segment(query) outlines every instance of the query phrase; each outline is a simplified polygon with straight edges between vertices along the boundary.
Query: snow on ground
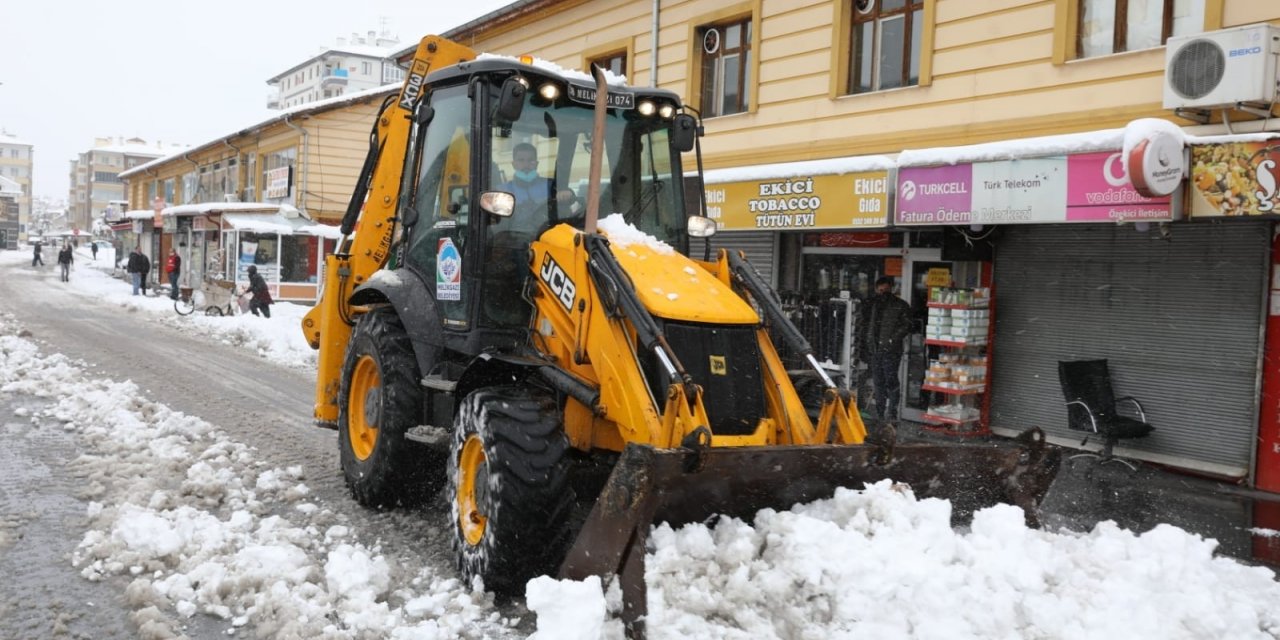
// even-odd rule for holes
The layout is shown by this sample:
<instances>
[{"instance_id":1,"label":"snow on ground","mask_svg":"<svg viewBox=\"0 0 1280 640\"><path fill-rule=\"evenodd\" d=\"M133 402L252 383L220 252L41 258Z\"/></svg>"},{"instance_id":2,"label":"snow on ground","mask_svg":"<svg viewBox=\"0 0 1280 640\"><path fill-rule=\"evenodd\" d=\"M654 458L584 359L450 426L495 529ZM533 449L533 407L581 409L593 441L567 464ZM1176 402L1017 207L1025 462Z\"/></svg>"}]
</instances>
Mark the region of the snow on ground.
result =
<instances>
[{"instance_id":1,"label":"snow on ground","mask_svg":"<svg viewBox=\"0 0 1280 640\"><path fill-rule=\"evenodd\" d=\"M179 316L171 299L165 296L133 296L130 282L112 276L114 249L100 250L95 261L87 246L80 246L75 252L75 263L70 278L69 286L90 296L144 315L149 319L189 333L207 336L225 344L246 348L271 361L294 368L312 369L316 362L316 353L304 340L300 327L302 317L310 307L291 303L277 302L271 306L272 317L268 319L248 314L225 317L205 315L201 309L187 316ZM31 251L0 252L0 265L30 264ZM55 274L58 267L54 262L57 252L47 247L44 252L45 268ZM50 286L66 286L55 279Z\"/></svg>"},{"instance_id":2,"label":"snow on ground","mask_svg":"<svg viewBox=\"0 0 1280 640\"><path fill-rule=\"evenodd\" d=\"M312 502L300 468L269 468L255 460L255 452L204 421L148 400L133 383L90 378L79 364L59 354L45 355L24 336L11 315L0 315L0 394L22 394L49 399L49 407L29 415L33 429L60 427L79 437L85 452L73 465L86 481L80 498L88 500L89 528L70 561L91 581L118 575L132 580L125 592L143 637L179 637L185 618L204 613L226 620L232 629L250 625L254 636L276 638L361 638L436 639L509 635L516 621L499 619L490 597L429 566L396 568L411 578L392 585L392 569L378 547L363 544L343 518Z\"/></svg>"},{"instance_id":3,"label":"snow on ground","mask_svg":"<svg viewBox=\"0 0 1280 640\"><path fill-rule=\"evenodd\" d=\"M1029 530L1018 508L1004 505L978 512L969 530L951 529L949 502L918 499L904 487L885 482L786 511L763 510L752 525L730 518L713 525L654 528L646 561L650 638L976 638L1280 638L1280 588L1273 571L1214 556L1216 542L1165 524L1139 536L1105 521L1087 533ZM511 621L498 619L487 596L423 566L408 587L396 586L380 549L362 544L334 514L310 501L300 470L264 468L251 451L204 422L145 399L132 383L87 378L79 366L58 355L45 356L0 316L0 393L24 393L50 398L51 408L31 417L33 425L56 421L83 438L90 450L77 463L85 474L92 523L73 560L87 578L133 576L127 593L150 632L180 628L182 618L204 612L253 628L259 637L364 637L427 638L510 633ZM295 327L304 308L278 304L280 319L177 317L167 299L133 298L126 284L80 267L71 286L172 326L246 346L277 362L306 367L308 352ZM621 638L617 583L558 581L543 577L527 585L527 605L538 614L538 638Z\"/></svg>"}]
</instances>

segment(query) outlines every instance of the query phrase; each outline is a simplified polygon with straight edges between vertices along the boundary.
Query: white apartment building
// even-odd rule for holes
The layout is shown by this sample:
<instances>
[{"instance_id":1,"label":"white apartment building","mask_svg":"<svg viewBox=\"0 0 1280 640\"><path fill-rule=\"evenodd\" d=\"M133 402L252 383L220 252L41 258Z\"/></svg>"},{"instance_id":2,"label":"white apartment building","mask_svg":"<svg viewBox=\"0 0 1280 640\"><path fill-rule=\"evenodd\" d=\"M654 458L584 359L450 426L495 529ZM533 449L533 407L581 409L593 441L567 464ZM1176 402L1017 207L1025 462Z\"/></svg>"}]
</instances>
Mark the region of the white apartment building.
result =
<instances>
[{"instance_id":1,"label":"white apartment building","mask_svg":"<svg viewBox=\"0 0 1280 640\"><path fill-rule=\"evenodd\" d=\"M274 90L268 95L267 106L272 109L285 109L308 103L403 81L404 71L396 64L393 56L399 44L399 38L369 30L364 36L353 32L349 41L345 38L338 38L336 44L267 80L268 85Z\"/></svg>"},{"instance_id":2,"label":"white apartment building","mask_svg":"<svg viewBox=\"0 0 1280 640\"><path fill-rule=\"evenodd\" d=\"M111 202L125 199L124 184L118 176L121 172L183 148L179 145L148 144L145 140L138 138L125 139L106 137L95 138L94 148L80 154L70 161L70 184L67 213L67 223L70 228L85 230L91 229L93 220L101 216Z\"/></svg>"},{"instance_id":3,"label":"white apartment building","mask_svg":"<svg viewBox=\"0 0 1280 640\"><path fill-rule=\"evenodd\" d=\"M21 191L16 197L18 212L19 241L25 240L27 228L30 223L34 149L33 144L5 131L0 128L0 175L16 183Z\"/></svg>"}]
</instances>

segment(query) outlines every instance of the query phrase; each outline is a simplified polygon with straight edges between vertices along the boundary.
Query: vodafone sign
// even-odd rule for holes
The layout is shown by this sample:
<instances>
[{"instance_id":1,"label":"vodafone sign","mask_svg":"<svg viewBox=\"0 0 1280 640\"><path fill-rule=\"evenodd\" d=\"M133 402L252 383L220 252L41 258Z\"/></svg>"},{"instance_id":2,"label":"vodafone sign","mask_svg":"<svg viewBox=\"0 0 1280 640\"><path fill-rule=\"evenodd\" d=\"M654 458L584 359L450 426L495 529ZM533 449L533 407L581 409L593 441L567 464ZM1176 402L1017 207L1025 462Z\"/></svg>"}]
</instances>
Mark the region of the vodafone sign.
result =
<instances>
[{"instance_id":1,"label":"vodafone sign","mask_svg":"<svg viewBox=\"0 0 1280 640\"><path fill-rule=\"evenodd\" d=\"M1170 134L1158 131L1154 132L1134 146L1128 157L1129 175L1136 192L1148 197L1159 197L1168 196L1178 189L1181 183L1185 168L1182 140Z\"/></svg>"}]
</instances>

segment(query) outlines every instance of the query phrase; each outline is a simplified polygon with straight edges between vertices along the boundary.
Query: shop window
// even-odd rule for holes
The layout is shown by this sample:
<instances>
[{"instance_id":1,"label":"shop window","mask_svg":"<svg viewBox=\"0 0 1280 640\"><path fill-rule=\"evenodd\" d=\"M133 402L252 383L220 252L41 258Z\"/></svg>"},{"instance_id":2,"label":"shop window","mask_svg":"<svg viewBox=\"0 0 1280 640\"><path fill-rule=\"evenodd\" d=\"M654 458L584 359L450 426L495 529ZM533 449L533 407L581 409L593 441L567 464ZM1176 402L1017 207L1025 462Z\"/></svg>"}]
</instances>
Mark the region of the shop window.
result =
<instances>
[{"instance_id":1,"label":"shop window","mask_svg":"<svg viewBox=\"0 0 1280 640\"><path fill-rule=\"evenodd\" d=\"M187 173L182 176L182 191L183 203L192 203L196 202L198 179L197 173L193 171Z\"/></svg>"},{"instance_id":2,"label":"shop window","mask_svg":"<svg viewBox=\"0 0 1280 640\"><path fill-rule=\"evenodd\" d=\"M319 239L313 236L292 235L280 237L280 281L294 283L314 283L318 281L317 254L319 243Z\"/></svg>"},{"instance_id":3,"label":"shop window","mask_svg":"<svg viewBox=\"0 0 1280 640\"><path fill-rule=\"evenodd\" d=\"M256 192L257 177L256 170L256 153L246 154L244 162L245 164L245 186L243 199L247 202L255 202L257 197Z\"/></svg>"},{"instance_id":4,"label":"shop window","mask_svg":"<svg viewBox=\"0 0 1280 640\"><path fill-rule=\"evenodd\" d=\"M279 282L281 274L279 264L280 237L276 234L267 234L244 231L240 231L239 236L239 242L236 254L236 272L238 281L248 281L247 271L248 265L256 265L258 273L262 275L268 282Z\"/></svg>"},{"instance_id":5,"label":"shop window","mask_svg":"<svg viewBox=\"0 0 1280 640\"><path fill-rule=\"evenodd\" d=\"M749 17L738 21L710 25L700 28L697 33L701 47L701 113L708 117L728 115L747 111L750 107L751 57L752 22Z\"/></svg>"},{"instance_id":6,"label":"shop window","mask_svg":"<svg viewBox=\"0 0 1280 640\"><path fill-rule=\"evenodd\" d=\"M923 10L925 0L852 0L851 23L846 94L858 94L919 84L923 26Z\"/></svg>"},{"instance_id":7,"label":"shop window","mask_svg":"<svg viewBox=\"0 0 1280 640\"><path fill-rule=\"evenodd\" d=\"M1085 58L1162 46L1170 36L1196 33L1203 30L1205 0L1079 0L1076 57Z\"/></svg>"},{"instance_id":8,"label":"shop window","mask_svg":"<svg viewBox=\"0 0 1280 640\"><path fill-rule=\"evenodd\" d=\"M263 155L262 180L262 196L267 199L288 199L292 192L293 171L296 159L296 148L285 149Z\"/></svg>"}]
</instances>

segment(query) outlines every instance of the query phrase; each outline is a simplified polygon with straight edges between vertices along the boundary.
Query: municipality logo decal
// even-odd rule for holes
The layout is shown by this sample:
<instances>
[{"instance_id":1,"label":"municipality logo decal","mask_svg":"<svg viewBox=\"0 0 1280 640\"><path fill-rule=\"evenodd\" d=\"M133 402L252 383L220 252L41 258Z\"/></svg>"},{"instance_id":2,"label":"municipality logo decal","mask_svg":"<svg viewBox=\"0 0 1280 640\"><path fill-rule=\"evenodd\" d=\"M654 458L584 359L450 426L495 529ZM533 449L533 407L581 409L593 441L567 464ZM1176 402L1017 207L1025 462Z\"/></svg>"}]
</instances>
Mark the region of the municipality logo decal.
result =
<instances>
[{"instance_id":1,"label":"municipality logo decal","mask_svg":"<svg viewBox=\"0 0 1280 640\"><path fill-rule=\"evenodd\" d=\"M901 191L901 195L904 200L913 200L916 194L916 184L911 180L906 180L902 182Z\"/></svg>"}]
</instances>

